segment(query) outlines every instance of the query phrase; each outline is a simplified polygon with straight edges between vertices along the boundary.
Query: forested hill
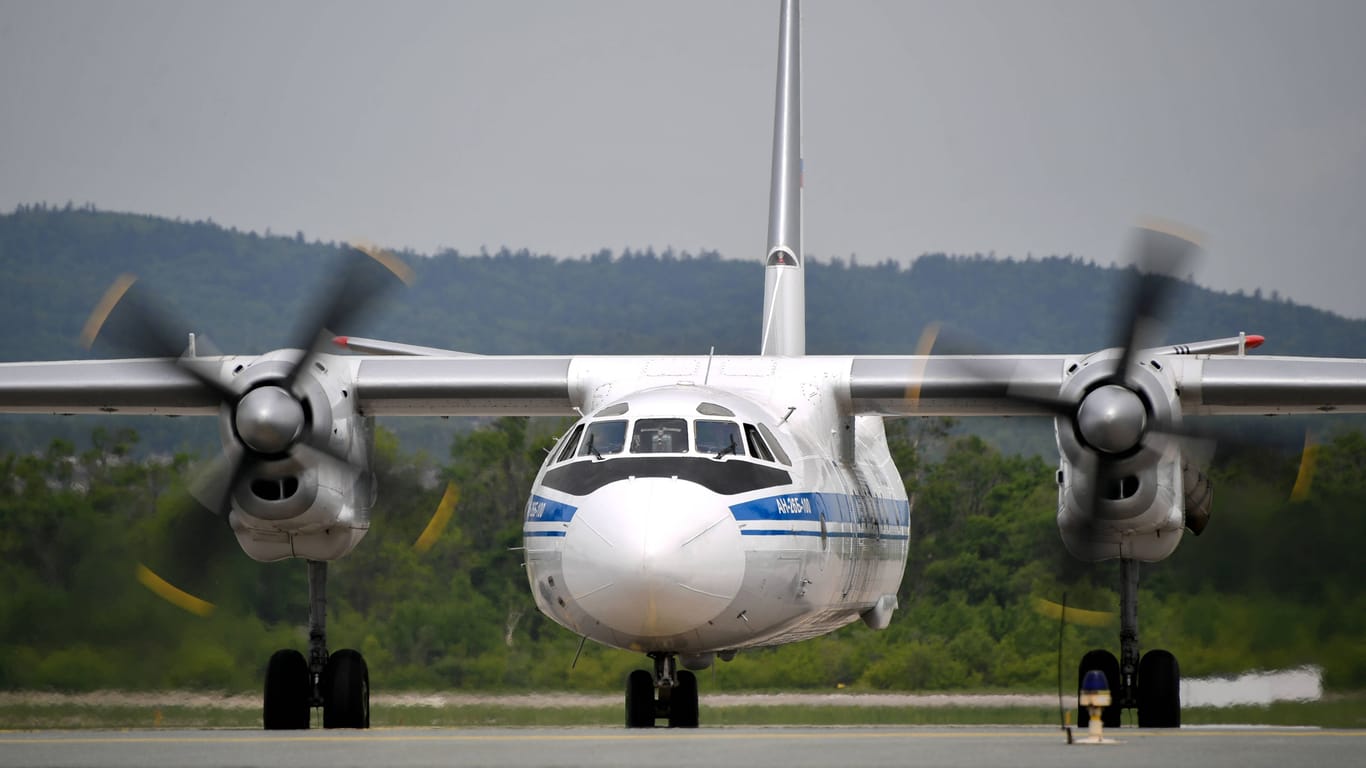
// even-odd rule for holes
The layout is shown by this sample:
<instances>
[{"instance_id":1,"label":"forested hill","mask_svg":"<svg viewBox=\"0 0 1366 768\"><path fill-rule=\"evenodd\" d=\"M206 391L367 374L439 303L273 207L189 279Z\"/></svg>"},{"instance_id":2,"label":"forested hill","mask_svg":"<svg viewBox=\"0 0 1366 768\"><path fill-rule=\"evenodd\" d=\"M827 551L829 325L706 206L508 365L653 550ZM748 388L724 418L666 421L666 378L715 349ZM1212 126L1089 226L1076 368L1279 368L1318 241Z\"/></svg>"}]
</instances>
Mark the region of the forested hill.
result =
<instances>
[{"instance_id":1,"label":"forested hill","mask_svg":"<svg viewBox=\"0 0 1366 768\"><path fill-rule=\"evenodd\" d=\"M217 452L214 419L32 419L10 416L0 426L0 690L199 687L257 692L271 651L303 643L307 588L299 563L251 563L227 536L179 547L190 457L163 453L188 433L202 436L200 458ZM1005 454L977 437L951 435L939 420L891 421L888 440L915 509L900 610L885 633L861 627L776 650L747 652L707 672L708 691L792 688L1046 690L1055 684L1059 656L1075 661L1086 648L1114 647L1115 626L1063 628L1035 610L1035 599L1069 595L1069 605L1098 610L1116 605L1117 566L1071 562L1057 539L1055 459ZM368 539L334 567L328 598L333 643L362 650L377 690L617 690L640 656L590 646L578 655L579 638L535 612L521 560L522 499L563 421L504 418L467 431L435 419L406 419L435 429L427 442L380 428L373 458L381 498ZM1330 691L1366 689L1366 561L1358 553L1366 532L1366 436L1341 431L1323 439L1311 492L1304 501L1286 502L1300 465L1254 446L1219 457L1209 466L1218 511L1210 530L1143 575L1144 644L1175 650L1189 677L1320 664ZM419 283L368 327L338 330L487 352L754 352L764 277L757 263L671 254L604 255L576 262L521 255L408 257ZM154 218L81 211L30 210L1 217L0 360L83 357L75 339L90 308L119 272L137 272L229 351L258 352L280 344L337 253L335 247ZM808 281L811 351L908 352L932 319L958 326L1004 350L1089 350L1103 345L1123 273L1058 258L1018 263L930 255L912 267L811 265ZM1366 325L1300 306L1215 293L1184 286L1172 339L1197 339L1248 330L1268 334L1277 352L1366 355ZM149 562L179 586L220 605L209 618L193 617L156 598L131 577L138 562ZM430 550L415 547L443 493L441 479L456 483L461 505ZM134 449L151 443L162 456L138 461Z\"/></svg>"},{"instance_id":2,"label":"forested hill","mask_svg":"<svg viewBox=\"0 0 1366 768\"><path fill-rule=\"evenodd\" d=\"M361 326L337 331L486 353L652 353L675 354L757 352L764 276L757 260L725 260L714 254L603 251L587 259L567 259L503 250L493 255L400 253L415 269L418 282ZM282 344L295 317L324 286L336 245L225 229L211 222L187 222L82 209L28 207L0 217L0 324L0 360L59 359L87 356L75 340L90 309L118 273L133 272L224 351L254 353ZM927 324L937 322L990 343L989 351L1086 352L1110 344L1128 270L1052 257L1019 261L933 254L921 256L912 266L810 262L807 270L809 353L910 353ZM1179 342L1251 332L1268 336L1267 354L1366 356L1366 323L1282 300L1218 292L1183 283L1177 292L1168 341Z\"/></svg>"}]
</instances>

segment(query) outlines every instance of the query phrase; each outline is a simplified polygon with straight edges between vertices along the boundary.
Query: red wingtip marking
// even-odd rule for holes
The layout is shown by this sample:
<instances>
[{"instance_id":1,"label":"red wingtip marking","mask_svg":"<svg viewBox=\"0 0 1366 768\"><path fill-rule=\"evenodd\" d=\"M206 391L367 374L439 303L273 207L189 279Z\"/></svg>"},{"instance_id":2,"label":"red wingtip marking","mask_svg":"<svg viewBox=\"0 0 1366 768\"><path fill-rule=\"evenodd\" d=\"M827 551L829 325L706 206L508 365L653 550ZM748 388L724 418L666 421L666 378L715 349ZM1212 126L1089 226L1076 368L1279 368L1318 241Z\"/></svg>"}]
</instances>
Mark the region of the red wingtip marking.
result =
<instances>
[{"instance_id":1,"label":"red wingtip marking","mask_svg":"<svg viewBox=\"0 0 1366 768\"><path fill-rule=\"evenodd\" d=\"M333 338L333 343L340 347L345 348L348 346L349 341L349 337L345 336L337 336ZM1249 345L1251 346L1250 340Z\"/></svg>"},{"instance_id":2,"label":"red wingtip marking","mask_svg":"<svg viewBox=\"0 0 1366 768\"><path fill-rule=\"evenodd\" d=\"M1256 348L1262 345L1265 340L1264 336L1260 335L1247 335L1245 338L1245 347L1250 349L1252 348Z\"/></svg>"}]
</instances>

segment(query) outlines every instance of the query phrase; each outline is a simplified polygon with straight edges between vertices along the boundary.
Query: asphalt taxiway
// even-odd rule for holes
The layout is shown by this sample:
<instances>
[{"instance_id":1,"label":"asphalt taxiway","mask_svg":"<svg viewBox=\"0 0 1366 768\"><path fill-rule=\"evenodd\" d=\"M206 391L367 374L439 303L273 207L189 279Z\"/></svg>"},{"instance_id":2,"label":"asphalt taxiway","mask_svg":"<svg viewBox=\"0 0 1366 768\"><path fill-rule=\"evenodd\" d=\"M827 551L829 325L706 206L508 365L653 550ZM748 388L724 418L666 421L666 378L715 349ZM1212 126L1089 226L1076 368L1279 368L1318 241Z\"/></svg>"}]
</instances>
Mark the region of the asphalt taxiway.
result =
<instances>
[{"instance_id":1,"label":"asphalt taxiway","mask_svg":"<svg viewBox=\"0 0 1366 768\"><path fill-rule=\"evenodd\" d=\"M1366 731L1289 728L1246 728L1229 726L1160 731L1125 729L1106 732L1123 743L1101 746L1067 746L1057 728L983 727L809 727L705 728L694 731L629 731L609 728L381 729L361 732L157 731L0 732L0 766L277 766L332 768L384 766L592 766L599 768L652 766L744 766L748 768L797 768L801 766L1070 766L1213 766L1360 765Z\"/></svg>"}]
</instances>

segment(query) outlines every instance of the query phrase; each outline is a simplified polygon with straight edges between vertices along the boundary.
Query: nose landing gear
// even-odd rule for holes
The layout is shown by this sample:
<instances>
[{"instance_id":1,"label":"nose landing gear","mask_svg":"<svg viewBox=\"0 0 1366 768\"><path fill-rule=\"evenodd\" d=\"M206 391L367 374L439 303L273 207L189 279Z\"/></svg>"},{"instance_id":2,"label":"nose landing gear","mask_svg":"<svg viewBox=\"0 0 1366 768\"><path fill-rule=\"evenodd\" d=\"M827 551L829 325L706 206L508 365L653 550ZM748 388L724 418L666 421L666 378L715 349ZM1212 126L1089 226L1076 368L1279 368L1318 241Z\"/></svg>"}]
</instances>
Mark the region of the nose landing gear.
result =
<instances>
[{"instance_id":1,"label":"nose landing gear","mask_svg":"<svg viewBox=\"0 0 1366 768\"><path fill-rule=\"evenodd\" d=\"M310 643L308 658L295 649L281 650L272 655L267 668L264 694L263 721L265 730L301 730L310 728L312 707L323 708L323 728L370 728L368 668L361 654L354 650L344 649L329 654L326 644L325 616L326 610L326 562L307 561L310 603L309 637Z\"/></svg>"},{"instance_id":2,"label":"nose landing gear","mask_svg":"<svg viewBox=\"0 0 1366 768\"><path fill-rule=\"evenodd\" d=\"M676 656L666 653L650 653L655 665L653 674L646 670L635 670L628 676L625 698L625 727L630 728L654 728L658 719L667 719L670 728L697 728L699 724L698 687L696 675L690 671L677 669Z\"/></svg>"},{"instance_id":3,"label":"nose landing gear","mask_svg":"<svg viewBox=\"0 0 1366 768\"><path fill-rule=\"evenodd\" d=\"M1137 599L1139 567L1137 560L1121 559L1121 654L1118 660L1112 652L1101 649L1093 650L1084 655L1078 669L1079 693L1081 681L1089 670L1098 670L1105 674L1112 692L1112 704L1102 709L1102 722L1105 728L1120 727L1122 709L1137 709L1139 728L1174 728L1180 726L1181 714L1179 665L1174 655L1166 650L1152 650L1140 656L1138 637ZM1087 708L1079 706L1078 724L1085 728L1090 720Z\"/></svg>"}]
</instances>

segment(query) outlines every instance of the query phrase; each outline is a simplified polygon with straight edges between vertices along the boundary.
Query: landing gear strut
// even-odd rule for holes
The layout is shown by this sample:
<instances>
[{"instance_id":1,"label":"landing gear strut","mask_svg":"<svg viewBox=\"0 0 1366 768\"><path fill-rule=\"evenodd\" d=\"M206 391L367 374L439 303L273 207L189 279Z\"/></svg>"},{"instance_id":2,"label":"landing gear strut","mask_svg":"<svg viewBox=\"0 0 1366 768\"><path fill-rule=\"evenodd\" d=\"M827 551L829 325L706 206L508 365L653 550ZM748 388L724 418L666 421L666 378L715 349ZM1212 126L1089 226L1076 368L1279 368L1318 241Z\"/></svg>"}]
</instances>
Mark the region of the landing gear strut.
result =
<instances>
[{"instance_id":1,"label":"landing gear strut","mask_svg":"<svg viewBox=\"0 0 1366 768\"><path fill-rule=\"evenodd\" d=\"M326 641L326 563L309 560L308 565L309 604L309 654L307 660L298 650L286 649L273 653L267 668L264 695L263 719L265 730L296 730L310 728L311 708L323 708L323 728L368 728L370 723L368 670L361 653L346 648L329 654Z\"/></svg>"},{"instance_id":2,"label":"landing gear strut","mask_svg":"<svg viewBox=\"0 0 1366 768\"><path fill-rule=\"evenodd\" d=\"M699 723L698 686L695 674L687 670L678 670L676 657L671 654L658 652L649 654L654 662L654 672L635 670L628 676L625 699L625 724L627 728L654 728L657 719L667 719L670 728L697 728Z\"/></svg>"},{"instance_id":3,"label":"landing gear strut","mask_svg":"<svg viewBox=\"0 0 1366 768\"><path fill-rule=\"evenodd\" d=\"M1139 562L1124 557L1120 560L1121 582L1121 601L1120 658L1104 649L1091 650L1084 655L1078 669L1078 686L1089 670L1100 670L1107 676L1113 703L1102 711L1102 723L1107 728L1120 727L1122 709L1138 709L1138 727L1155 728L1174 728L1180 726L1180 671L1175 656L1166 650L1153 650L1141 655L1139 650L1137 604L1138 598ZM1087 708L1079 706L1079 725L1086 728L1090 718Z\"/></svg>"}]
</instances>

